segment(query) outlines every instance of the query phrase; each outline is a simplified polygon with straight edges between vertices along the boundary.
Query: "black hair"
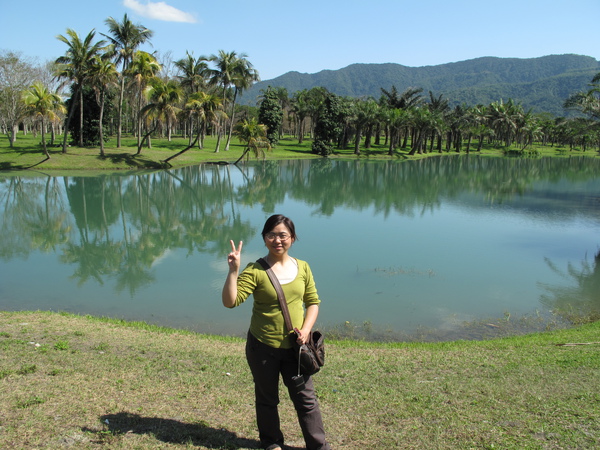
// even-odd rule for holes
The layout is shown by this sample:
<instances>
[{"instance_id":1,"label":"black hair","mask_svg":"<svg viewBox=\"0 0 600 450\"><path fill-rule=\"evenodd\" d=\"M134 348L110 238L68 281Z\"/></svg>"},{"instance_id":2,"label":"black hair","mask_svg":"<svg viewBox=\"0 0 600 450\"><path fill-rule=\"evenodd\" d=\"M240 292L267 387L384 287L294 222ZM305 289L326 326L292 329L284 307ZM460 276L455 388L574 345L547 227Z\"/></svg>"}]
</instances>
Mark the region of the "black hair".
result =
<instances>
[{"instance_id":1,"label":"black hair","mask_svg":"<svg viewBox=\"0 0 600 450\"><path fill-rule=\"evenodd\" d=\"M267 219L265 223L261 234L264 240L266 235L278 225L283 223L288 229L291 237L294 241L298 239L295 230L295 225L291 219L283 215L277 214L271 216Z\"/></svg>"}]
</instances>

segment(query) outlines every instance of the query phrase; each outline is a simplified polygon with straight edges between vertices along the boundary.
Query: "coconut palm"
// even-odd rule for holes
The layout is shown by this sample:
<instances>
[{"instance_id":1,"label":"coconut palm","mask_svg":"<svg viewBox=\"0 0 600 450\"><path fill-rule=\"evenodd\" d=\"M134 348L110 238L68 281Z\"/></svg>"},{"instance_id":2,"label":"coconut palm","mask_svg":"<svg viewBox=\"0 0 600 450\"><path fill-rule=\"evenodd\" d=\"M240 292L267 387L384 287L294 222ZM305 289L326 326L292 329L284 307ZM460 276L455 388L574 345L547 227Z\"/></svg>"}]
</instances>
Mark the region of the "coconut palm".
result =
<instances>
[{"instance_id":1,"label":"coconut palm","mask_svg":"<svg viewBox=\"0 0 600 450\"><path fill-rule=\"evenodd\" d=\"M291 112L294 114L296 122L296 131L298 139L298 143L302 145L304 138L304 123L306 118L309 114L309 108L307 98L307 90L303 89L294 93L291 102Z\"/></svg>"},{"instance_id":2,"label":"coconut palm","mask_svg":"<svg viewBox=\"0 0 600 450\"><path fill-rule=\"evenodd\" d=\"M369 130L375 122L378 114L378 104L372 99L365 100L356 100L355 105L353 120L355 131L354 155L360 155L360 143L364 130L367 130L368 137L365 140L365 147L370 148L369 139Z\"/></svg>"},{"instance_id":3,"label":"coconut palm","mask_svg":"<svg viewBox=\"0 0 600 450\"><path fill-rule=\"evenodd\" d=\"M110 35L104 35L110 41L115 57L115 62L117 65L121 64L120 88L119 94L117 134L117 147L121 147L122 123L122 115L125 86L125 79L137 48L144 43L151 39L153 32L142 25L132 23L126 13L121 23L110 16L105 22L109 29Z\"/></svg>"},{"instance_id":4,"label":"coconut palm","mask_svg":"<svg viewBox=\"0 0 600 450\"><path fill-rule=\"evenodd\" d=\"M246 156L251 150L255 157L264 157L264 149L271 150L271 146L267 136L267 126L258 123L257 119L252 118L250 119L245 119L236 125L236 135L240 141L245 144L245 148L242 154L235 163L236 164Z\"/></svg>"},{"instance_id":5,"label":"coconut palm","mask_svg":"<svg viewBox=\"0 0 600 450\"><path fill-rule=\"evenodd\" d=\"M238 57L235 51L230 52L228 53L220 49L218 55L211 55L208 59L215 64L216 68L209 70L210 79L210 83L215 86L220 86L222 90L222 97L224 102L227 100L227 93L233 82L235 75L236 66L238 63ZM220 143L222 131L219 128L217 138L217 142L215 152L219 152Z\"/></svg>"},{"instance_id":6,"label":"coconut palm","mask_svg":"<svg viewBox=\"0 0 600 450\"><path fill-rule=\"evenodd\" d=\"M279 87L270 87L275 93L279 101L282 110L284 114L284 120L282 120L281 127L279 131L279 135L282 136L285 134L284 127L285 116L287 115L288 119L288 123L290 121L289 114L290 101L289 94L287 88L281 86Z\"/></svg>"},{"instance_id":7,"label":"coconut palm","mask_svg":"<svg viewBox=\"0 0 600 450\"><path fill-rule=\"evenodd\" d=\"M429 131L434 128L433 114L429 108L422 107L418 108L412 108L412 115L411 119L413 131L413 135L411 149L408 154L412 156L416 153L422 154L426 145L425 142L427 138Z\"/></svg>"},{"instance_id":8,"label":"coconut palm","mask_svg":"<svg viewBox=\"0 0 600 450\"><path fill-rule=\"evenodd\" d=\"M408 125L411 119L409 111L397 108L392 108L385 110L387 111L385 119L389 130L389 146L388 155L392 156L395 149L399 144L401 133Z\"/></svg>"},{"instance_id":9,"label":"coconut palm","mask_svg":"<svg viewBox=\"0 0 600 450\"><path fill-rule=\"evenodd\" d=\"M90 70L90 80L93 88L96 93L96 99L100 107L99 122L100 155L105 157L104 148L103 122L104 114L105 98L108 90L112 85L116 84L118 77L118 73L115 64L108 59L97 56L94 60Z\"/></svg>"},{"instance_id":10,"label":"coconut palm","mask_svg":"<svg viewBox=\"0 0 600 450\"><path fill-rule=\"evenodd\" d=\"M176 154L173 155L163 161L167 165L169 165L169 161L179 156L195 146L197 142L201 142L208 124L216 125L221 119L226 116L222 109L222 100L218 96L200 91L191 95L185 107L190 110L191 114L197 118L197 135L193 142L190 142L188 146Z\"/></svg>"},{"instance_id":11,"label":"coconut palm","mask_svg":"<svg viewBox=\"0 0 600 450\"><path fill-rule=\"evenodd\" d=\"M314 137L315 133L315 128L320 114L323 109L326 100L330 94L328 90L324 87L319 86L315 86L306 92L306 101L307 111L309 116L311 120L311 136Z\"/></svg>"},{"instance_id":12,"label":"coconut palm","mask_svg":"<svg viewBox=\"0 0 600 450\"><path fill-rule=\"evenodd\" d=\"M235 109L237 97L245 90L252 86L253 83L259 80L258 72L253 68L251 63L245 57L239 57L233 81L233 86L234 90L231 105L231 109L229 121L229 131L226 142L225 151L229 150L230 143L233 132L233 126L235 118Z\"/></svg>"},{"instance_id":13,"label":"coconut palm","mask_svg":"<svg viewBox=\"0 0 600 450\"><path fill-rule=\"evenodd\" d=\"M179 81L187 97L186 102L195 94L206 87L208 83L208 68L207 58L202 56L195 59L189 52L186 52L186 57L176 61L174 64L178 71L176 77ZM182 111L187 116L189 123L189 142L191 143L194 139L194 115L191 109L187 108Z\"/></svg>"},{"instance_id":14,"label":"coconut palm","mask_svg":"<svg viewBox=\"0 0 600 450\"><path fill-rule=\"evenodd\" d=\"M149 102L140 112L142 118L150 120L154 122L155 126L150 130L147 133L138 145L137 155L141 154L141 150L144 139L149 139L149 135L161 124L166 125L168 140L171 141L171 125L176 119L177 113L179 109L177 106L182 98L182 93L179 85L175 80L164 81L159 78L154 78L151 83L146 92Z\"/></svg>"},{"instance_id":15,"label":"coconut palm","mask_svg":"<svg viewBox=\"0 0 600 450\"><path fill-rule=\"evenodd\" d=\"M518 125L518 120L523 111L522 107L520 105L516 105L510 98L509 101L505 103L501 100L490 104L488 108L488 119L490 126L494 131L495 135L500 139L504 141L506 147L510 146L517 133Z\"/></svg>"},{"instance_id":16,"label":"coconut palm","mask_svg":"<svg viewBox=\"0 0 600 450\"><path fill-rule=\"evenodd\" d=\"M80 130L83 130L84 105L83 104L83 87L89 77L91 65L104 46L104 41L93 42L95 35L95 30L90 31L83 41L73 29L67 29L67 36L58 35L57 39L66 44L68 48L64 56L59 57L56 61L56 76L60 79L65 79L73 83L75 88L65 126L63 146L63 153L66 153L68 129L75 107L75 103L78 102L80 107ZM79 145L83 148L83 132L79 133Z\"/></svg>"},{"instance_id":17,"label":"coconut palm","mask_svg":"<svg viewBox=\"0 0 600 450\"><path fill-rule=\"evenodd\" d=\"M380 88L388 105L390 108L408 109L420 106L423 101L421 93L424 89L420 88L407 88L403 93L399 95L396 87L393 85L390 91Z\"/></svg>"},{"instance_id":18,"label":"coconut palm","mask_svg":"<svg viewBox=\"0 0 600 450\"><path fill-rule=\"evenodd\" d=\"M590 84L590 89L586 92L579 92L570 96L564 103L564 107L568 109L573 109L583 113L595 120L600 120L600 72L594 76Z\"/></svg>"},{"instance_id":19,"label":"coconut palm","mask_svg":"<svg viewBox=\"0 0 600 450\"><path fill-rule=\"evenodd\" d=\"M47 149L45 138L46 119L52 121L58 119L58 114L67 112L61 98L58 94L50 92L41 82L36 82L23 92L22 97L24 103L27 109L27 114L35 118L39 118L41 122L41 138L43 151L47 159L51 159Z\"/></svg>"},{"instance_id":20,"label":"coconut palm","mask_svg":"<svg viewBox=\"0 0 600 450\"><path fill-rule=\"evenodd\" d=\"M230 123L225 151L228 149L233 128L235 104L237 96L240 92L250 87L252 83L258 79L258 73L252 68L252 64L246 59L247 55L243 53L238 55L235 51L227 52L220 50L218 55L211 55L208 59L215 64L216 68L209 70L211 84L222 87L222 98L226 101L228 92L231 87L235 88L231 104ZM219 132L215 152L219 151L221 132Z\"/></svg>"},{"instance_id":21,"label":"coconut palm","mask_svg":"<svg viewBox=\"0 0 600 450\"><path fill-rule=\"evenodd\" d=\"M196 118L198 133L195 140L198 144L199 148L203 148L203 142L207 127L210 124L215 125L219 119L223 117L224 113L222 109L222 99L216 95L200 91L191 95L186 104L186 108L190 111L191 115Z\"/></svg>"},{"instance_id":22,"label":"coconut palm","mask_svg":"<svg viewBox=\"0 0 600 450\"><path fill-rule=\"evenodd\" d=\"M191 94L196 93L201 89L205 88L207 81L208 68L207 58L203 57L194 58L189 52L186 52L186 57L176 61L174 63L179 72L176 78L180 80L181 86Z\"/></svg>"},{"instance_id":23,"label":"coconut palm","mask_svg":"<svg viewBox=\"0 0 600 450\"><path fill-rule=\"evenodd\" d=\"M131 77L131 83L136 93L136 106L137 116L136 125L137 143L139 148L141 141L143 116L142 118L141 110L145 105L145 90L152 79L156 77L160 70L160 65L153 55L143 51L137 51L134 55L128 71L127 75Z\"/></svg>"}]
</instances>

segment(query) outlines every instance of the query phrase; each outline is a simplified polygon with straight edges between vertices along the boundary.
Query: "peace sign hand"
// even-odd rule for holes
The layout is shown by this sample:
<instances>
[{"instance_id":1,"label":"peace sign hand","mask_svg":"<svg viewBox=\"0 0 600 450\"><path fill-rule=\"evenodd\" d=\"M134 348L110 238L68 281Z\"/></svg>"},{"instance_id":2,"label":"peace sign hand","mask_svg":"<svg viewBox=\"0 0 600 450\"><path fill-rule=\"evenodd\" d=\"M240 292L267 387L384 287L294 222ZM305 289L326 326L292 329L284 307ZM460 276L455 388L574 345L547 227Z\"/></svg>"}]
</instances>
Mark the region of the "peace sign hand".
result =
<instances>
[{"instance_id":1,"label":"peace sign hand","mask_svg":"<svg viewBox=\"0 0 600 450\"><path fill-rule=\"evenodd\" d=\"M237 249L233 240L230 240L232 251L228 255L227 259L230 271L238 271L240 267L241 254L243 243L242 241L239 241L239 245Z\"/></svg>"}]
</instances>

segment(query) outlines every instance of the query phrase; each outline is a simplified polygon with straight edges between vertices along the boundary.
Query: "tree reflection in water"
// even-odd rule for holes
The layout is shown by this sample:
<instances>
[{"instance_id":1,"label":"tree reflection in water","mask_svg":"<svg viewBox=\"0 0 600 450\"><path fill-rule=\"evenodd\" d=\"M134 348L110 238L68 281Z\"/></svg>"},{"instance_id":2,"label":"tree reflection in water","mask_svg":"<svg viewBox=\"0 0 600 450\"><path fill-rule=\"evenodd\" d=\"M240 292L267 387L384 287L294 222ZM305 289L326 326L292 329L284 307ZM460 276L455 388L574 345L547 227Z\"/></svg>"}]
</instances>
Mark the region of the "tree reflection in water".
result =
<instances>
[{"instance_id":1,"label":"tree reflection in water","mask_svg":"<svg viewBox=\"0 0 600 450\"><path fill-rule=\"evenodd\" d=\"M560 270L553 262L546 258L546 262L551 269L565 279L569 283L565 285L555 285L541 284L548 293L541 296L541 303L560 316L572 323L577 323L600 319L600 250L591 262L586 257L577 268L572 262L568 264L566 271Z\"/></svg>"}]
</instances>

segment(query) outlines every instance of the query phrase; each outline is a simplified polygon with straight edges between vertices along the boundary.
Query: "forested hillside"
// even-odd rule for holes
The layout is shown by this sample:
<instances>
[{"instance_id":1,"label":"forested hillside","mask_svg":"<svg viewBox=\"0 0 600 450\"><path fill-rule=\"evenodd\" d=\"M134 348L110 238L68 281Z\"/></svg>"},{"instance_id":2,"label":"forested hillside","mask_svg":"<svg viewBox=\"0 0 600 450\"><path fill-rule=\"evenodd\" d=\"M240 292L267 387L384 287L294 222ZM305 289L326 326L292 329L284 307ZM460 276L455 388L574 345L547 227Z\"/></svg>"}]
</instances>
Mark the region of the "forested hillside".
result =
<instances>
[{"instance_id":1,"label":"forested hillside","mask_svg":"<svg viewBox=\"0 0 600 450\"><path fill-rule=\"evenodd\" d=\"M261 92L269 86L286 88L290 96L296 91L321 86L338 95L353 97L373 97L377 99L381 96L380 88L389 89L393 84L400 92L409 87L422 88L437 95L443 94L452 105L461 104L471 105L488 104L493 101L513 99L527 110L531 108L535 112L549 112L558 116L566 115L562 105L570 95L585 88L593 77L600 71L600 63L592 57L568 54L525 59L486 57L465 61L425 67L409 67L398 64L354 64L339 70L326 70L313 74L289 72L279 77L257 83L243 95L240 103L254 105Z\"/></svg>"}]
</instances>

